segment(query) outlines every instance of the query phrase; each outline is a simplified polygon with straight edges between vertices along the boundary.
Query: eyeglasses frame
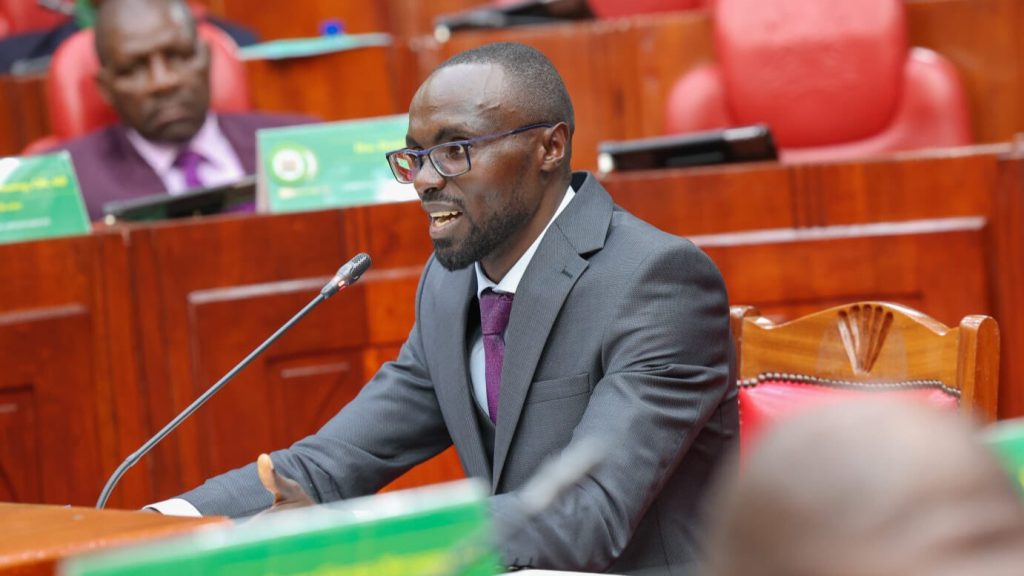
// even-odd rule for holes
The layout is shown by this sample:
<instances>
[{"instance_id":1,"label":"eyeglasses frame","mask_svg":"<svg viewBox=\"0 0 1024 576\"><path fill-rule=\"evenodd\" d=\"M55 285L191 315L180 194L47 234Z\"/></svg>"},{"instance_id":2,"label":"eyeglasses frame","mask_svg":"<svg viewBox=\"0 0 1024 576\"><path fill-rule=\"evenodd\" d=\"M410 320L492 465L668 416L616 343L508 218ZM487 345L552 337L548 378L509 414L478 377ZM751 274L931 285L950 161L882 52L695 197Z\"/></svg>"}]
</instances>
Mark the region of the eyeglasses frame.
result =
<instances>
[{"instance_id":1,"label":"eyeglasses frame","mask_svg":"<svg viewBox=\"0 0 1024 576\"><path fill-rule=\"evenodd\" d=\"M427 157L437 173L443 177L448 178L459 176L468 173L472 168L472 162L469 150L472 145L479 143L517 134L538 128L552 128L558 124L549 123L534 123L506 131L478 136L473 138L440 143L426 149L420 150L405 148L394 150L386 153L385 156L393 175L400 184L411 184L415 179L405 182L399 177L391 160L392 156L398 153L404 153L409 154L416 158L418 163L417 175L424 165L422 157ZM439 148L458 145L464 148L466 153L466 169L461 172L450 174L445 174L433 159L431 153Z\"/></svg>"}]
</instances>

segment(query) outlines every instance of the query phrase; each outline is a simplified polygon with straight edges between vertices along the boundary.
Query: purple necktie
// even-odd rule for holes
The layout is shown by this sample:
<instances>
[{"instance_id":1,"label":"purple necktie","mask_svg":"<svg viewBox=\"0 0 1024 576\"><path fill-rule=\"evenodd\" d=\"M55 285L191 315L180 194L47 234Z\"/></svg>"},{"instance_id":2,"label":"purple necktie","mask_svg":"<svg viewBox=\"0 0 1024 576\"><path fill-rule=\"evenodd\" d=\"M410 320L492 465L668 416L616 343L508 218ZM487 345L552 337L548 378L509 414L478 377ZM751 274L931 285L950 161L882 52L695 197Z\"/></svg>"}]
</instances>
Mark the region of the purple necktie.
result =
<instances>
[{"instance_id":1,"label":"purple necktie","mask_svg":"<svg viewBox=\"0 0 1024 576\"><path fill-rule=\"evenodd\" d=\"M203 187L203 183L198 173L199 166L205 159L202 155L185 147L179 154L175 160L173 165L183 173L186 187L189 190L198 189Z\"/></svg>"},{"instance_id":2,"label":"purple necktie","mask_svg":"<svg viewBox=\"0 0 1024 576\"><path fill-rule=\"evenodd\" d=\"M489 417L494 424L497 420L501 375L505 346L503 333L508 323L513 300L513 294L507 293L500 293L487 289L480 296L481 324L485 357L485 376L488 410Z\"/></svg>"}]
</instances>

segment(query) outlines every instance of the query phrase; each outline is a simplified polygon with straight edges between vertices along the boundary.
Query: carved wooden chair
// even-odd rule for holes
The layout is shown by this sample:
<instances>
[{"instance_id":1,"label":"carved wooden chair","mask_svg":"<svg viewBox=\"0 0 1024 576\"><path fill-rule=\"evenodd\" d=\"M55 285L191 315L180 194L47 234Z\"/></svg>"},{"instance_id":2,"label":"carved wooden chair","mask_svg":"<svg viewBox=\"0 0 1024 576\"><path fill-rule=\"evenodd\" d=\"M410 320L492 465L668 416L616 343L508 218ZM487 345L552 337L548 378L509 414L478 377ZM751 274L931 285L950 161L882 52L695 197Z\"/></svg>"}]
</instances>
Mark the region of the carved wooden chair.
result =
<instances>
[{"instance_id":1,"label":"carved wooden chair","mask_svg":"<svg viewBox=\"0 0 1024 576\"><path fill-rule=\"evenodd\" d=\"M999 352L999 331L994 318L981 315L965 316L957 328L950 328L921 313L903 306L882 302L861 302L829 309L778 325L751 306L732 306L732 327L738 363L741 450L745 451L765 427L791 413L856 395L881 392L915 397L938 406L975 411L981 418L996 419Z\"/></svg>"}]
</instances>

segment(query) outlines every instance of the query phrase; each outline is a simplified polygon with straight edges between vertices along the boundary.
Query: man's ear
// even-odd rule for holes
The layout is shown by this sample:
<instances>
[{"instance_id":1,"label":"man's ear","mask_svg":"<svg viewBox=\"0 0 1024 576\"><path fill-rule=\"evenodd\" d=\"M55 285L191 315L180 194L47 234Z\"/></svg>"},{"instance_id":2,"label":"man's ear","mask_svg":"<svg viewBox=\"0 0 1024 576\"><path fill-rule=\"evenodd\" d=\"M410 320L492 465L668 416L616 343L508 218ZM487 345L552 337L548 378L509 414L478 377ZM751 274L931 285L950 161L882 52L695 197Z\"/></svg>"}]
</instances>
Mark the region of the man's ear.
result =
<instances>
[{"instance_id":1,"label":"man's ear","mask_svg":"<svg viewBox=\"0 0 1024 576\"><path fill-rule=\"evenodd\" d=\"M112 76L105 68L101 67L94 76L94 83L100 95L107 104L113 107L113 100L111 88Z\"/></svg>"},{"instance_id":2,"label":"man's ear","mask_svg":"<svg viewBox=\"0 0 1024 576\"><path fill-rule=\"evenodd\" d=\"M197 54L200 59L200 63L202 66L209 67L211 62L211 49L208 43L201 38L197 38Z\"/></svg>"},{"instance_id":3,"label":"man's ear","mask_svg":"<svg viewBox=\"0 0 1024 576\"><path fill-rule=\"evenodd\" d=\"M568 124L561 122L546 130L544 142L544 154L542 162L541 170L545 172L557 172L569 158L570 134Z\"/></svg>"}]
</instances>

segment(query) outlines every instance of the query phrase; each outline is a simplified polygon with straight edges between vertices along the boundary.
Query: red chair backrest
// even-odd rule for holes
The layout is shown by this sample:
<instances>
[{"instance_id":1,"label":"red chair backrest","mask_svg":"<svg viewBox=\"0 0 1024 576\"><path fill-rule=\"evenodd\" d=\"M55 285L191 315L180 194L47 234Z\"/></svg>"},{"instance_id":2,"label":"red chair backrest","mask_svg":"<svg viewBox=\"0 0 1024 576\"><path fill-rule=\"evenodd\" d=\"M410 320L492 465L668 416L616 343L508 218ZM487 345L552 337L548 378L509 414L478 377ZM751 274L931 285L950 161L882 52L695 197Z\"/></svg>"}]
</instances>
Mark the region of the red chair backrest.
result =
<instances>
[{"instance_id":1,"label":"red chair backrest","mask_svg":"<svg viewBox=\"0 0 1024 576\"><path fill-rule=\"evenodd\" d=\"M68 16L41 7L36 0L0 0L0 37L7 35L39 30L46 30L57 26L68 20Z\"/></svg>"},{"instance_id":2,"label":"red chair backrest","mask_svg":"<svg viewBox=\"0 0 1024 576\"><path fill-rule=\"evenodd\" d=\"M778 140L791 147L816 146L864 138L883 130L891 120L899 103L901 80L908 53L905 11L902 0L718 0L714 8L716 49L730 114L739 125L763 122L771 126Z\"/></svg>"},{"instance_id":3,"label":"red chair backrest","mask_svg":"<svg viewBox=\"0 0 1024 576\"><path fill-rule=\"evenodd\" d=\"M82 30L62 43L52 59L47 79L47 90L52 128L55 136L62 140L82 135L118 121L117 114L103 98L95 84L95 76L100 67L95 51L93 30ZM251 108L244 63L238 60L236 43L225 33L211 25L201 23L198 27L199 35L209 45L211 54L211 109L220 112L242 112Z\"/></svg>"}]
</instances>

